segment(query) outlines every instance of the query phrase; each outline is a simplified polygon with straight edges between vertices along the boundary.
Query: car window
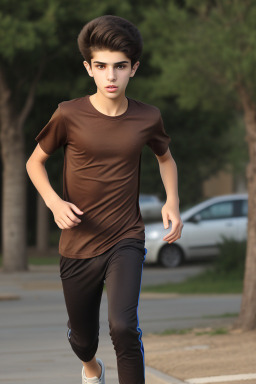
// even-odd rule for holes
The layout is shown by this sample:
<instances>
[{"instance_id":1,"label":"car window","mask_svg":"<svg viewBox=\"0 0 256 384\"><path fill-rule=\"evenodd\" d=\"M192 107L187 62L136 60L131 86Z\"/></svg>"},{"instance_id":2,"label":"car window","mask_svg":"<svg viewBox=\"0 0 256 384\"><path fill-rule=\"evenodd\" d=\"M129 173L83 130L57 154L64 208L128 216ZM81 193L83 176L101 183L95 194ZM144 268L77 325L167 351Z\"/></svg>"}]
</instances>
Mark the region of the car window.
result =
<instances>
[{"instance_id":1,"label":"car window","mask_svg":"<svg viewBox=\"0 0 256 384\"><path fill-rule=\"evenodd\" d=\"M159 202L159 200L157 196L151 195L140 195L139 198L139 203L151 203L149 202L154 203Z\"/></svg>"},{"instance_id":2,"label":"car window","mask_svg":"<svg viewBox=\"0 0 256 384\"><path fill-rule=\"evenodd\" d=\"M218 219L229 218L234 216L234 205L233 201L226 201L224 202L216 203L198 212L203 220L211 220Z\"/></svg>"},{"instance_id":3,"label":"car window","mask_svg":"<svg viewBox=\"0 0 256 384\"><path fill-rule=\"evenodd\" d=\"M248 200L242 200L241 203L241 216L246 216L247 218L248 214Z\"/></svg>"}]
</instances>

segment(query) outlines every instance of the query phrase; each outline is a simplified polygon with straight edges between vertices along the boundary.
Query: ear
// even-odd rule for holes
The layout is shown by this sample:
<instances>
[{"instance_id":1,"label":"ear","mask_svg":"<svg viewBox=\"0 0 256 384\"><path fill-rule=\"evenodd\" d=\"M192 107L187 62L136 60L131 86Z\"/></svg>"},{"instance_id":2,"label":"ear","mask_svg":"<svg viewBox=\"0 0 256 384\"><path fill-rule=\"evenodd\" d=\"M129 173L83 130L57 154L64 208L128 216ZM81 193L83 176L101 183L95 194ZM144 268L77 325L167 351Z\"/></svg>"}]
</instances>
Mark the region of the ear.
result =
<instances>
[{"instance_id":1,"label":"ear","mask_svg":"<svg viewBox=\"0 0 256 384\"><path fill-rule=\"evenodd\" d=\"M87 61L83 61L83 65L84 65L90 77L94 77L89 63Z\"/></svg>"},{"instance_id":2,"label":"ear","mask_svg":"<svg viewBox=\"0 0 256 384\"><path fill-rule=\"evenodd\" d=\"M133 77L135 75L136 71L140 64L140 63L138 60L134 65L131 71L130 77Z\"/></svg>"}]
</instances>

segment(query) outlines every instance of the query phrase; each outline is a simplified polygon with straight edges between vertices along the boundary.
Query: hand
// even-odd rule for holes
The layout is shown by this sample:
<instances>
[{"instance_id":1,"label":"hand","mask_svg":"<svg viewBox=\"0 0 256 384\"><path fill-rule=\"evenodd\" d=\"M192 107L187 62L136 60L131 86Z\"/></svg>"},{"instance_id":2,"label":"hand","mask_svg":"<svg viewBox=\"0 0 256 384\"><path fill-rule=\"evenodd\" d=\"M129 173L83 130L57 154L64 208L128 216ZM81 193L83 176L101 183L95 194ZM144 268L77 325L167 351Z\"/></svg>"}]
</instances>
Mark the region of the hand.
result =
<instances>
[{"instance_id":1,"label":"hand","mask_svg":"<svg viewBox=\"0 0 256 384\"><path fill-rule=\"evenodd\" d=\"M54 207L50 209L53 211L54 219L59 228L64 229L68 229L78 225L82 221L73 213L81 214L85 213L79 209L75 204L65 201L60 198L56 203L55 201Z\"/></svg>"},{"instance_id":2,"label":"hand","mask_svg":"<svg viewBox=\"0 0 256 384\"><path fill-rule=\"evenodd\" d=\"M183 226L184 226L180 216L178 207L166 202L161 211L163 220L164 227L166 230L169 226L169 220L170 220L172 224L172 228L170 232L166 235L165 235L163 239L164 241L168 241L169 244L175 241L181 237L181 233Z\"/></svg>"}]
</instances>

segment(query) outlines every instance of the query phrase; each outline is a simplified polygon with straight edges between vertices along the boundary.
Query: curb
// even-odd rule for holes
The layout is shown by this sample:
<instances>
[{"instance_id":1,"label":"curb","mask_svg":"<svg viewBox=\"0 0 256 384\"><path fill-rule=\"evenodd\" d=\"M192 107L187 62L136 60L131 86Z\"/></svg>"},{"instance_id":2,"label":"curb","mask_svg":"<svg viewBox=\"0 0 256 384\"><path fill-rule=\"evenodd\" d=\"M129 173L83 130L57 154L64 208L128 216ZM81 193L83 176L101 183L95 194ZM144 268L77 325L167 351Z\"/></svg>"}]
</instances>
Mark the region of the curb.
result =
<instances>
[{"instance_id":1,"label":"curb","mask_svg":"<svg viewBox=\"0 0 256 384\"><path fill-rule=\"evenodd\" d=\"M147 366L146 367L146 380L148 384L186 384L185 382L173 377L163 373L164 372L159 371L154 368Z\"/></svg>"}]
</instances>

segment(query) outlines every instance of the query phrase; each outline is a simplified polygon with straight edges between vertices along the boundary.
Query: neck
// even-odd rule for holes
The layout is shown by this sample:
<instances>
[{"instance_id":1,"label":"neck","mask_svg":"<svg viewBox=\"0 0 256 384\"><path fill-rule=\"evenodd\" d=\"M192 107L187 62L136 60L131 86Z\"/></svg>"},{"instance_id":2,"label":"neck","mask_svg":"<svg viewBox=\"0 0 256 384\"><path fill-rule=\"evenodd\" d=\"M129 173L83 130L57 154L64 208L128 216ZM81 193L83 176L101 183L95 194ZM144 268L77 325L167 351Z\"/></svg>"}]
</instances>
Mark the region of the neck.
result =
<instances>
[{"instance_id":1,"label":"neck","mask_svg":"<svg viewBox=\"0 0 256 384\"><path fill-rule=\"evenodd\" d=\"M126 94L121 95L118 97L114 99L108 98L103 95L99 92L96 93L90 96L90 100L93 106L100 112L107 115L112 116L117 116L122 114L127 110L128 106L128 101L125 95Z\"/></svg>"}]
</instances>

